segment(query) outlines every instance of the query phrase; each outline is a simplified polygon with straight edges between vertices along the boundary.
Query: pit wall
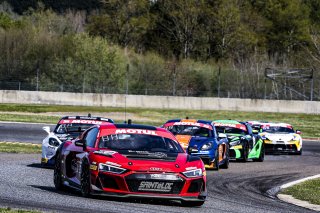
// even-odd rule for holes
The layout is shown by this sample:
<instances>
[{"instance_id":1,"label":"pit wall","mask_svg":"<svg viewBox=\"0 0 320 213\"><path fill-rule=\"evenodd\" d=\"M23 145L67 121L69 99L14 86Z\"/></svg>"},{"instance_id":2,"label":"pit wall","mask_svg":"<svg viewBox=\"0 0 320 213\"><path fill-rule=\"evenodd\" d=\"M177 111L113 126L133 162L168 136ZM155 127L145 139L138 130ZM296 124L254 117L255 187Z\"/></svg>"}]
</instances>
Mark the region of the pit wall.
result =
<instances>
[{"instance_id":1,"label":"pit wall","mask_svg":"<svg viewBox=\"0 0 320 213\"><path fill-rule=\"evenodd\" d=\"M223 110L240 111L263 112L274 112L295 113L318 114L320 113L320 102L310 101L271 100L255 99L213 98L215 97L187 97L165 96L128 95L118 94L76 93L58 92L28 91L0 90L0 103L38 104L59 105L99 106L104 107L127 107L148 108L171 109L198 110Z\"/></svg>"}]
</instances>

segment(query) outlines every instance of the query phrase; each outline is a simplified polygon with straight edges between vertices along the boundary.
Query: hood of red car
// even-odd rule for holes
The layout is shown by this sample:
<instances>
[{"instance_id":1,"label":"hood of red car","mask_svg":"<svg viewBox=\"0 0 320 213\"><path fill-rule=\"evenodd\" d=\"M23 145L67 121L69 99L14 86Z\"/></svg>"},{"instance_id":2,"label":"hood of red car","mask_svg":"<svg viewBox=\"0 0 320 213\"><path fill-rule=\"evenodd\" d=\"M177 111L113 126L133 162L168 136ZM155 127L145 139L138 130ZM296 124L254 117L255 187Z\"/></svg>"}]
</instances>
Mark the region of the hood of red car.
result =
<instances>
[{"instance_id":1,"label":"hood of red car","mask_svg":"<svg viewBox=\"0 0 320 213\"><path fill-rule=\"evenodd\" d=\"M153 153L151 154L147 152L143 153L144 152L138 153L132 153L128 152L120 153L112 151L102 150L93 152L90 156L91 162L102 163L112 163L120 165L124 168L135 171L142 172L180 172L185 171L186 167L190 166L188 161L188 155L185 153L170 153L166 154L162 153ZM197 162L191 162L191 164L195 164Z\"/></svg>"}]
</instances>

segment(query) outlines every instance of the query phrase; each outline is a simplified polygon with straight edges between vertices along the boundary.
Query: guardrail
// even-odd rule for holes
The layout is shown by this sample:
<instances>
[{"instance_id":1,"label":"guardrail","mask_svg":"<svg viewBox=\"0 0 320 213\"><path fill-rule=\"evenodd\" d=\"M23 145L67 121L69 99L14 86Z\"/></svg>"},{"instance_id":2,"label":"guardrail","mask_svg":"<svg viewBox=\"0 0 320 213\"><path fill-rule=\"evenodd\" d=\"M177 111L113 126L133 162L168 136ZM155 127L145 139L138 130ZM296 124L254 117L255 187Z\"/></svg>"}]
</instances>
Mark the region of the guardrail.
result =
<instances>
[{"instance_id":1,"label":"guardrail","mask_svg":"<svg viewBox=\"0 0 320 213\"><path fill-rule=\"evenodd\" d=\"M1 103L41 104L68 105L93 106L114 107L128 107L149 108L172 109L199 110L225 110L240 111L263 112L303 113L312 114L320 114L320 102L312 101L301 101L279 100L249 99L223 98L197 97L158 96L140 95L110 94L88 93L49 92L37 91L0 90L0 99Z\"/></svg>"}]
</instances>

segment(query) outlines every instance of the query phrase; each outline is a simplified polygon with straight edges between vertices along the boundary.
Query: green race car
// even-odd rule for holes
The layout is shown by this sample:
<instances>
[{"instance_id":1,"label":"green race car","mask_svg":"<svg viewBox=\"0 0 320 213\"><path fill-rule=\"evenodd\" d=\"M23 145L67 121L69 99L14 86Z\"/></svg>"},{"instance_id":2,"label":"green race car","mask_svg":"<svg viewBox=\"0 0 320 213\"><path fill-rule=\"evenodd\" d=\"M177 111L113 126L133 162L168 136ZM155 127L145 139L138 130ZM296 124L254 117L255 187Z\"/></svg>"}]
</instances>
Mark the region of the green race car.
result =
<instances>
[{"instance_id":1,"label":"green race car","mask_svg":"<svg viewBox=\"0 0 320 213\"><path fill-rule=\"evenodd\" d=\"M251 126L246 122L240 122L233 120L215 120L214 124L218 133L225 133L228 139L230 147L230 151L229 155L230 159L234 159L239 160L245 162L249 159L252 159L254 161L263 162L265 153L264 145L263 141L259 135L255 131L257 130L252 130Z\"/></svg>"}]
</instances>

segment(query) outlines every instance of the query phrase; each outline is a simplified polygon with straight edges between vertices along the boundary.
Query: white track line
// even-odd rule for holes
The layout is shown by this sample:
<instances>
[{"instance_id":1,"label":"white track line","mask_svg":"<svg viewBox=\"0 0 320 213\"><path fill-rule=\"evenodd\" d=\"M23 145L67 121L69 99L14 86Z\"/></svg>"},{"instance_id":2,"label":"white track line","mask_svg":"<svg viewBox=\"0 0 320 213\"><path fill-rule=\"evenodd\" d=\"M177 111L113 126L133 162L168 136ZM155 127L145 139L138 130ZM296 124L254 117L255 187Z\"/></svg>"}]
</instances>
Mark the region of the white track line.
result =
<instances>
[{"instance_id":1,"label":"white track line","mask_svg":"<svg viewBox=\"0 0 320 213\"><path fill-rule=\"evenodd\" d=\"M313 210L318 211L320 211L320 205L311 204L311 203L297 199L290 195L282 194L281 195L281 191L277 196L280 200L293 204L299 206ZM316 175L305 178L291 182L285 184L281 186L280 185L280 189L284 189L295 185L306 181L318 178L320 178L320 174Z\"/></svg>"}]
</instances>

